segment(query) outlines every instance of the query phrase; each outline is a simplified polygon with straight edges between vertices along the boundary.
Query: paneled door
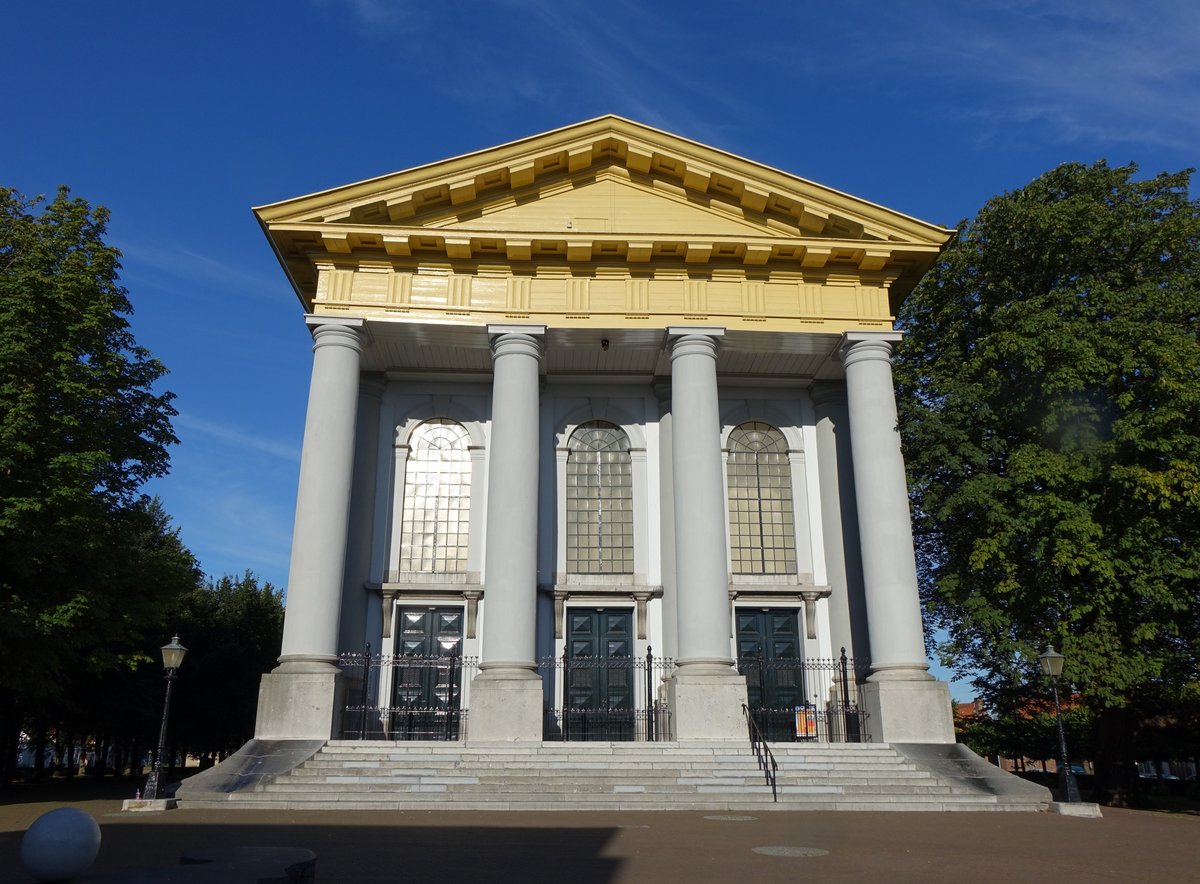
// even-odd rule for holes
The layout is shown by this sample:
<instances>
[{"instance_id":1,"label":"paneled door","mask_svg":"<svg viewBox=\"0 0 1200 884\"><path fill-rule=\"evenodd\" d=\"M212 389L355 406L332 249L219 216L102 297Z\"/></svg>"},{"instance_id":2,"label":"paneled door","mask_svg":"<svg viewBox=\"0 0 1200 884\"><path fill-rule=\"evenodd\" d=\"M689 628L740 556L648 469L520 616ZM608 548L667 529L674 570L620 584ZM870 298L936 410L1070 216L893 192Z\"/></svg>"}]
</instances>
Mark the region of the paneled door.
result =
<instances>
[{"instance_id":1,"label":"paneled door","mask_svg":"<svg viewBox=\"0 0 1200 884\"><path fill-rule=\"evenodd\" d=\"M634 683L635 671L633 654L632 611L625 609L592 609L572 608L567 611L567 651L565 683L564 737L574 740L634 740Z\"/></svg>"},{"instance_id":2,"label":"paneled door","mask_svg":"<svg viewBox=\"0 0 1200 884\"><path fill-rule=\"evenodd\" d=\"M737 608L736 613L736 630L739 672L746 676L748 703L767 739L772 741L791 740L796 738L796 708L805 705L802 650L798 611L794 609Z\"/></svg>"},{"instance_id":3,"label":"paneled door","mask_svg":"<svg viewBox=\"0 0 1200 884\"><path fill-rule=\"evenodd\" d=\"M393 663L393 698L392 721L394 737L398 739L458 739L461 690L461 646L463 635L463 609L447 607L408 607L399 610L396 654Z\"/></svg>"}]
</instances>

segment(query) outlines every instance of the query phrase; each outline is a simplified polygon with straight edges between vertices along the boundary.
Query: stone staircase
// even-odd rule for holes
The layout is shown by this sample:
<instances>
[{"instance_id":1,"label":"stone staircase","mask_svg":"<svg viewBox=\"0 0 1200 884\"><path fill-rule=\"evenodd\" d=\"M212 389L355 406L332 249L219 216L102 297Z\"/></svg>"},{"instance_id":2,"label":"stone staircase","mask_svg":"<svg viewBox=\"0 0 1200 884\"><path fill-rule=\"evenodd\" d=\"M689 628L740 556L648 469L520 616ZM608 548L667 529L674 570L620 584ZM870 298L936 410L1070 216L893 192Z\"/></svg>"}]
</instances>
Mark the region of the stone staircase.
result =
<instances>
[{"instance_id":1,"label":"stone staircase","mask_svg":"<svg viewBox=\"0 0 1200 884\"><path fill-rule=\"evenodd\" d=\"M959 778L943 776L907 759L889 744L772 744L778 767L776 802L747 743L587 743L471 744L416 742L331 741L301 765L249 788L222 795L183 797L181 807L250 807L277 809L652 810L764 811L769 810L1042 810L1046 803L1032 797L999 796Z\"/></svg>"}]
</instances>

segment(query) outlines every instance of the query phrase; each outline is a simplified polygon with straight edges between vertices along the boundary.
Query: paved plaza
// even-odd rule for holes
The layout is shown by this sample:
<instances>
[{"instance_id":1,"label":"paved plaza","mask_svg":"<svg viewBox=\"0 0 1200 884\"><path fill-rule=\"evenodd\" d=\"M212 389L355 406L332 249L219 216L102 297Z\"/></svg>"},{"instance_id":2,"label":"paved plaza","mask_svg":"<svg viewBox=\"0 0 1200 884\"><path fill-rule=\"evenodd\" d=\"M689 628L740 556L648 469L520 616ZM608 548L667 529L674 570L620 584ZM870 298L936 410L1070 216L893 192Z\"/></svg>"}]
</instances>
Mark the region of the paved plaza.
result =
<instances>
[{"instance_id":1,"label":"paved plaza","mask_svg":"<svg viewBox=\"0 0 1200 884\"><path fill-rule=\"evenodd\" d=\"M22 831L43 812L68 803L92 814L102 826L103 844L93 873L175 865L181 852L202 847L293 846L316 851L318 884L435 881L441 884L501 882L600 884L723 882L734 884L783 881L956 882L1200 882L1200 816L1110 809L1100 821L1030 813L872 813L767 812L763 813L647 812L497 813L421 811L395 812L179 811L143 814L123 813L112 784L104 786L16 790L0 797L0 884L28 884L32 879L19 868L18 853Z\"/></svg>"}]
</instances>

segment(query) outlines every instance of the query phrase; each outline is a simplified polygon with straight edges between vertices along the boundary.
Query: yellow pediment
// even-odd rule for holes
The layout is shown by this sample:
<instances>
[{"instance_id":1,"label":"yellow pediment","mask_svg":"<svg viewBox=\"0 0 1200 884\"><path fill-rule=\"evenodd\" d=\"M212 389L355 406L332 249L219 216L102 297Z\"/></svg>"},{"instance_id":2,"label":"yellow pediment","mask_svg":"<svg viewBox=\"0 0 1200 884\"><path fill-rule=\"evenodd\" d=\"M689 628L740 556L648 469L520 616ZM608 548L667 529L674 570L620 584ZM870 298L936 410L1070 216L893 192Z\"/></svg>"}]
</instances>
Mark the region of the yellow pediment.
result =
<instances>
[{"instance_id":1,"label":"yellow pediment","mask_svg":"<svg viewBox=\"0 0 1200 884\"><path fill-rule=\"evenodd\" d=\"M617 169L600 174L568 179L539 193L535 199L498 198L490 201L481 199L466 212L442 212L441 216L414 219L419 226L447 229L491 230L518 233L562 232L684 237L700 235L735 236L768 236L777 234L765 220L757 223L718 201L700 200L680 189L655 188L653 182L636 183Z\"/></svg>"},{"instance_id":2,"label":"yellow pediment","mask_svg":"<svg viewBox=\"0 0 1200 884\"><path fill-rule=\"evenodd\" d=\"M422 226L422 219L453 214L467 220L485 205L512 200L539 200L543 192L613 172L657 190L748 217L751 223L781 223L805 236L879 239L943 245L950 231L784 172L615 116L605 116L505 145L322 192L260 207L254 211L266 226L292 222Z\"/></svg>"},{"instance_id":3,"label":"yellow pediment","mask_svg":"<svg viewBox=\"0 0 1200 884\"><path fill-rule=\"evenodd\" d=\"M605 116L497 147L254 209L307 310L405 316L410 320L482 322L501 317L580 325L689 321L708 316L732 326L742 321L800 328L888 327L897 303L931 265L952 231L714 148L614 116Z\"/></svg>"}]
</instances>

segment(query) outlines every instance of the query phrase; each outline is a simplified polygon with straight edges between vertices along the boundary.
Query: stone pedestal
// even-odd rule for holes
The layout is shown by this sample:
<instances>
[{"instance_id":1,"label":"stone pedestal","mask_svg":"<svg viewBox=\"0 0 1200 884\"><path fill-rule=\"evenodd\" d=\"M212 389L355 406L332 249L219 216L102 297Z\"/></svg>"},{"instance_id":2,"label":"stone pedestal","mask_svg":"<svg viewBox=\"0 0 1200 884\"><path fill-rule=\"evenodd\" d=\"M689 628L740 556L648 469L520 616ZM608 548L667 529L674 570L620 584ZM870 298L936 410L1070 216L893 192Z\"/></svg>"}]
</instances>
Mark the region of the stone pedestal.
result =
<instances>
[{"instance_id":1,"label":"stone pedestal","mask_svg":"<svg viewBox=\"0 0 1200 884\"><path fill-rule=\"evenodd\" d=\"M955 736L949 691L946 683L938 681L885 680L867 682L860 687L862 707L867 714L866 727L874 742L905 743L955 743Z\"/></svg>"},{"instance_id":2,"label":"stone pedestal","mask_svg":"<svg viewBox=\"0 0 1200 884\"><path fill-rule=\"evenodd\" d=\"M329 740L338 733L339 723L335 721L336 711L341 708L340 673L333 667L318 668L314 666L314 671L275 671L261 676L255 733L257 740Z\"/></svg>"},{"instance_id":3,"label":"stone pedestal","mask_svg":"<svg viewBox=\"0 0 1200 884\"><path fill-rule=\"evenodd\" d=\"M724 674L702 674L679 672L666 682L668 703L673 715L672 725L674 739L682 741L701 740L733 740L743 742L748 739L747 725L742 707L747 701L745 678L736 673Z\"/></svg>"},{"instance_id":4,"label":"stone pedestal","mask_svg":"<svg viewBox=\"0 0 1200 884\"><path fill-rule=\"evenodd\" d=\"M472 681L467 736L468 743L495 742L540 741L543 736L543 697L542 680L535 672L509 669L500 669L482 672Z\"/></svg>"}]
</instances>

